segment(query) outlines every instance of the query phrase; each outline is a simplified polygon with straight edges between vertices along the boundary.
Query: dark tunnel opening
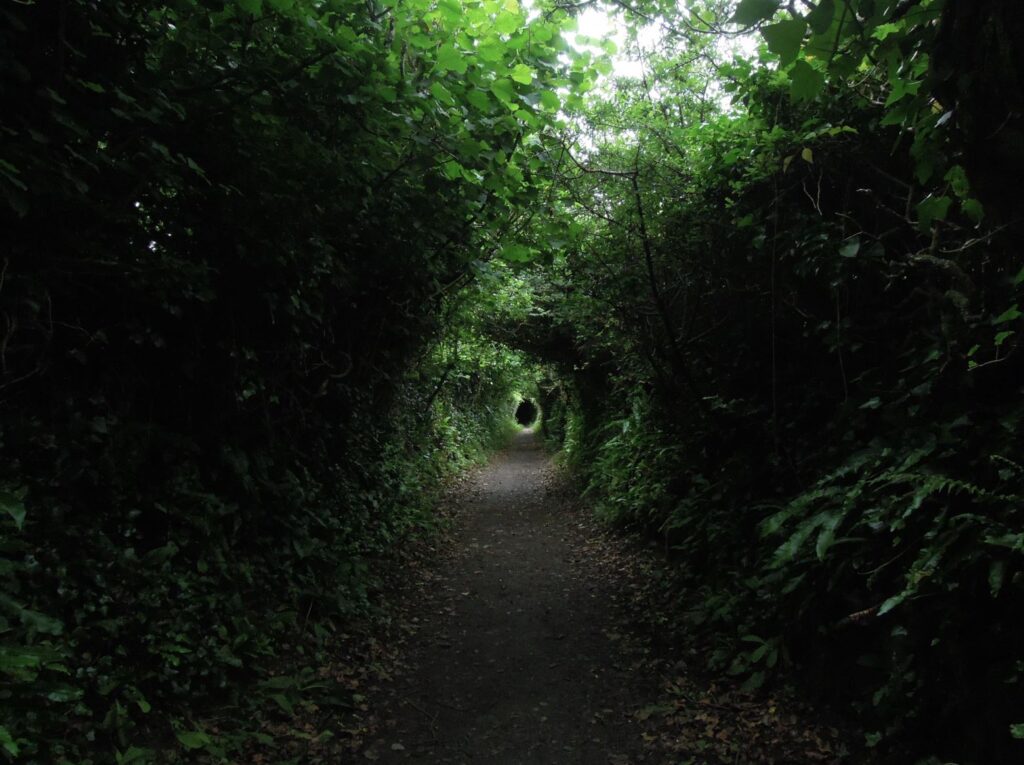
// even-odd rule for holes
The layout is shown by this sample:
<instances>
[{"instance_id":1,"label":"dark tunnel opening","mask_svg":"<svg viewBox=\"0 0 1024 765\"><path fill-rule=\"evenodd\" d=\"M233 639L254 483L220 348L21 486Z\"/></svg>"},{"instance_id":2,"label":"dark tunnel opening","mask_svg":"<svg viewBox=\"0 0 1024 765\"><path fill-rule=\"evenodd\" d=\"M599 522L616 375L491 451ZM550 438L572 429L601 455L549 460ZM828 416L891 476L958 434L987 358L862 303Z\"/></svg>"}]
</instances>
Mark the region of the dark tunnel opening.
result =
<instances>
[{"instance_id":1,"label":"dark tunnel opening","mask_svg":"<svg viewBox=\"0 0 1024 765\"><path fill-rule=\"evenodd\" d=\"M536 422L538 414L538 409L536 405L528 399L524 399L518 406L515 413L515 419L522 427L530 427Z\"/></svg>"}]
</instances>

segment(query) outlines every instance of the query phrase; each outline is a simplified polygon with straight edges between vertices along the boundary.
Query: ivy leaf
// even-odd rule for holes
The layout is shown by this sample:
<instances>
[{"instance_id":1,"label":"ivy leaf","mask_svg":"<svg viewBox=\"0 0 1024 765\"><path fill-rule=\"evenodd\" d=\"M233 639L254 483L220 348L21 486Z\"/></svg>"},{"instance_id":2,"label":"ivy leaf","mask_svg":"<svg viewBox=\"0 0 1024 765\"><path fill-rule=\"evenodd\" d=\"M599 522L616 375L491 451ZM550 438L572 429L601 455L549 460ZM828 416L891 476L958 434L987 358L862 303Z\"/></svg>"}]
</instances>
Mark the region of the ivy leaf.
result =
<instances>
[{"instance_id":1,"label":"ivy leaf","mask_svg":"<svg viewBox=\"0 0 1024 765\"><path fill-rule=\"evenodd\" d=\"M971 198L972 199L966 199L961 202L961 208L964 214L975 224L980 224L983 220L985 215L983 205L979 200Z\"/></svg>"},{"instance_id":2,"label":"ivy leaf","mask_svg":"<svg viewBox=\"0 0 1024 765\"><path fill-rule=\"evenodd\" d=\"M944 180L950 183L955 194L961 198L966 198L970 192L970 184L965 169L960 165L954 165L945 175Z\"/></svg>"},{"instance_id":3,"label":"ivy leaf","mask_svg":"<svg viewBox=\"0 0 1024 765\"><path fill-rule=\"evenodd\" d=\"M510 74L511 79L522 84L527 85L532 83L534 76L533 70L528 66L524 64L517 64L512 70Z\"/></svg>"},{"instance_id":4,"label":"ivy leaf","mask_svg":"<svg viewBox=\"0 0 1024 765\"><path fill-rule=\"evenodd\" d=\"M784 21L763 27L761 33L768 45L768 49L780 57L780 63L784 68L796 60L807 28L806 20L797 18Z\"/></svg>"},{"instance_id":5,"label":"ivy leaf","mask_svg":"<svg viewBox=\"0 0 1024 765\"><path fill-rule=\"evenodd\" d=\"M781 5L780 0L741 0L731 20L734 23L749 26L772 17Z\"/></svg>"},{"instance_id":6,"label":"ivy leaf","mask_svg":"<svg viewBox=\"0 0 1024 765\"><path fill-rule=\"evenodd\" d=\"M805 61L797 60L790 71L791 85L790 91L792 98L796 101L813 100L822 90L825 83L825 75Z\"/></svg>"},{"instance_id":7,"label":"ivy leaf","mask_svg":"<svg viewBox=\"0 0 1024 765\"><path fill-rule=\"evenodd\" d=\"M937 196L930 195L917 206L920 228L925 232L930 231L934 222L945 220L952 202L950 198L946 196Z\"/></svg>"}]
</instances>

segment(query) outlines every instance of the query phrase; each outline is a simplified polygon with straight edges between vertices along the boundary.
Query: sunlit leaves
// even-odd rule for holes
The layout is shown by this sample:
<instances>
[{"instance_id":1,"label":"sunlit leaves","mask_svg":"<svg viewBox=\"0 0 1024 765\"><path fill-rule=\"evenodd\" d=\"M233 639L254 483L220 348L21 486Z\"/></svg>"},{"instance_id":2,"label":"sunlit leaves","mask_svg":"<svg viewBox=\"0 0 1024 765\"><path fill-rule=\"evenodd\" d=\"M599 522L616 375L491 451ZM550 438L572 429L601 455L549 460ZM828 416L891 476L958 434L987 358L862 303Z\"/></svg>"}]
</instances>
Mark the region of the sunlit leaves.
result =
<instances>
[{"instance_id":1,"label":"sunlit leaves","mask_svg":"<svg viewBox=\"0 0 1024 765\"><path fill-rule=\"evenodd\" d=\"M477 55L484 61L491 63L501 61L505 54L506 48L499 39L491 38L482 42L477 46L476 51Z\"/></svg>"},{"instance_id":2,"label":"sunlit leaves","mask_svg":"<svg viewBox=\"0 0 1024 765\"><path fill-rule=\"evenodd\" d=\"M558 96L555 92L549 90L541 91L540 98L541 105L546 109L553 111L558 111L561 106L561 102Z\"/></svg>"},{"instance_id":3,"label":"sunlit leaves","mask_svg":"<svg viewBox=\"0 0 1024 765\"><path fill-rule=\"evenodd\" d=\"M511 79L522 84L527 85L531 84L534 78L534 71L528 66L524 64L518 64L511 70L510 75Z\"/></svg>"},{"instance_id":4,"label":"sunlit leaves","mask_svg":"<svg viewBox=\"0 0 1024 765\"><path fill-rule=\"evenodd\" d=\"M515 33L520 27L522 23L521 17L515 13L511 13L507 11L503 11L498 16L494 23L495 30L501 34L508 35Z\"/></svg>"},{"instance_id":5,"label":"sunlit leaves","mask_svg":"<svg viewBox=\"0 0 1024 765\"><path fill-rule=\"evenodd\" d=\"M449 71L459 74L463 74L467 71L468 65L467 59L460 50L451 43L446 43L440 47L437 56L437 68L443 71Z\"/></svg>"},{"instance_id":6,"label":"sunlit leaves","mask_svg":"<svg viewBox=\"0 0 1024 765\"><path fill-rule=\"evenodd\" d=\"M515 87L510 79L500 78L491 83L490 90L498 99L507 104L512 102L516 95Z\"/></svg>"}]
</instances>

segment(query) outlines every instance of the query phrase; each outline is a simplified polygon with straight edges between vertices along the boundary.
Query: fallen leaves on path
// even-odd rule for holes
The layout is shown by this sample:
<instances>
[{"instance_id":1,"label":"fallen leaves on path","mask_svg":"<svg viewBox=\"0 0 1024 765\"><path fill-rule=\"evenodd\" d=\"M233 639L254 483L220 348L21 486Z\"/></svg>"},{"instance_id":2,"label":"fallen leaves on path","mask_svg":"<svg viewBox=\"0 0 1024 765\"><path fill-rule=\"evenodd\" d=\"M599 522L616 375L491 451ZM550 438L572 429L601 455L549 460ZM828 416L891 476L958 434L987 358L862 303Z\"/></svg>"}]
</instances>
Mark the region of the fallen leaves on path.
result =
<instances>
[{"instance_id":1,"label":"fallen leaves on path","mask_svg":"<svg viewBox=\"0 0 1024 765\"><path fill-rule=\"evenodd\" d=\"M582 501L569 502L576 515L577 552L574 564L580 576L593 576L595 569L604 580L615 582L615 607L623 628L606 636L622 648L624 661L630 661L638 674L656 673L662 677L660 692L634 711L634 719L640 725L653 762L677 765L829 765L849 761L853 735L827 722L828 716L801 702L793 690L779 689L772 692L750 693L741 690L738 679L716 676L707 670L706 649L691 636L671 628L667 623L650 618L666 609L664 586L670 568L659 548L598 524ZM565 476L551 475L549 491L571 498L575 492Z\"/></svg>"}]
</instances>

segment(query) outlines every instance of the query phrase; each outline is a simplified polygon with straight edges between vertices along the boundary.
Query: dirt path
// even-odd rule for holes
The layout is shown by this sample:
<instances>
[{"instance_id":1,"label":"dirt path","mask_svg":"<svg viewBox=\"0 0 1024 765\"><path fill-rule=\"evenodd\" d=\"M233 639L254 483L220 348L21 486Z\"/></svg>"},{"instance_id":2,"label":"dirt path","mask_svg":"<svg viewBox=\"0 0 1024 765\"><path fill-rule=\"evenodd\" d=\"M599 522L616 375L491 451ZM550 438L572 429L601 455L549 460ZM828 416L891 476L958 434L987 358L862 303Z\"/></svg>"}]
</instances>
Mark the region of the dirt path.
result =
<instances>
[{"instance_id":1,"label":"dirt path","mask_svg":"<svg viewBox=\"0 0 1024 765\"><path fill-rule=\"evenodd\" d=\"M463 524L456 541L459 553L440 568L415 609L420 627L409 643L407 675L396 680L383 707L381 737L365 754L369 759L387 763L448 763L625 765L644 761L641 733L633 715L637 706L652 695L658 680L633 669L619 643L610 587L576 555L580 533L556 492L551 492L546 481L548 460L532 433L521 433L512 446L477 476L464 501Z\"/></svg>"}]
</instances>

